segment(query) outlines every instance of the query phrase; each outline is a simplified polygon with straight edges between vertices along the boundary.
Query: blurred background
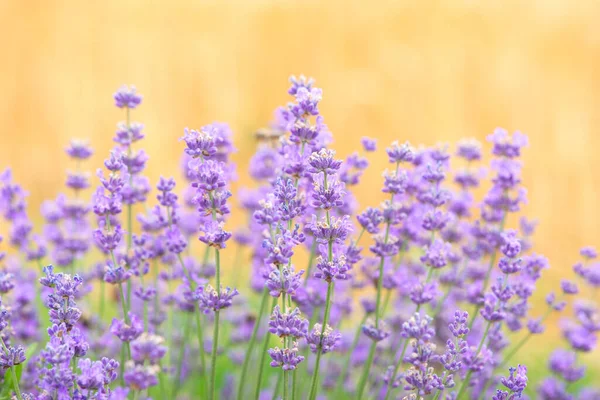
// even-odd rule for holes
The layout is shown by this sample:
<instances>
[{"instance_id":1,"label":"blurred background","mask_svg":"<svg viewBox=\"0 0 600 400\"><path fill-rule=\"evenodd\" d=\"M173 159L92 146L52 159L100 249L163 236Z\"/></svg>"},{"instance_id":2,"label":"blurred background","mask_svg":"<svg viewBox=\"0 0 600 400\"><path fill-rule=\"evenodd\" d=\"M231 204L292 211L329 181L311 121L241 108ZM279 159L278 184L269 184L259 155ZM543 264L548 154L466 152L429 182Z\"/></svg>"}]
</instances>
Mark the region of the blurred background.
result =
<instances>
[{"instance_id":1,"label":"blurred background","mask_svg":"<svg viewBox=\"0 0 600 400\"><path fill-rule=\"evenodd\" d=\"M378 138L381 149L395 139L417 144L454 143L465 136L483 140L497 125L529 134L530 146L524 153L524 181L530 201L523 212L541 222L535 238L536 250L549 258L552 268L544 274L538 300L563 278L572 276L571 268L582 245L600 245L600 137L596 131L600 123L600 3L594 0L564 1L334 1L169 1L136 1L108 0L102 1L0 1L0 39L3 57L0 78L0 169L11 165L16 179L30 191L30 204L33 221L40 222L38 210L42 199L55 197L64 187L64 171L73 168L63 151L71 138L88 138L97 152L86 166L93 172L108 154L117 121L125 116L113 106L112 93L123 83L134 84L144 96L143 105L133 112L133 120L145 123L146 139L142 142L151 159L146 173L154 184L160 175L178 176L183 127L197 128L213 121L227 121L234 130L240 179L237 186L249 184L245 166L256 147L252 132L269 123L275 106L286 104L289 74L312 75L324 92L321 111L336 140L333 146L342 157L359 148L359 139L364 135ZM362 207L379 203L380 173L388 161L378 153L358 195ZM537 356L549 349L533 345L525 358L538 359L542 369L546 360ZM554 326L543 338L559 342L561 334Z\"/></svg>"}]
</instances>

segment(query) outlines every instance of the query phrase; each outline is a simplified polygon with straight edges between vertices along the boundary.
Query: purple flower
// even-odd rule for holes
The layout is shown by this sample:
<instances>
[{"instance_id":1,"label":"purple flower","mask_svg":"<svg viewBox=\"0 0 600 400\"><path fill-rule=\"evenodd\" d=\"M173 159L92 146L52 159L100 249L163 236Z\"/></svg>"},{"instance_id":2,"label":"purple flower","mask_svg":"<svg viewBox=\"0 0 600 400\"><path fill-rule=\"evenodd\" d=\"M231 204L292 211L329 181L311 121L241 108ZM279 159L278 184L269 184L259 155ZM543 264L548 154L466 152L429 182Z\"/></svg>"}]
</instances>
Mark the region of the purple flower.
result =
<instances>
[{"instance_id":1,"label":"purple flower","mask_svg":"<svg viewBox=\"0 0 600 400\"><path fill-rule=\"evenodd\" d=\"M521 397L522 392L526 388L528 379L526 373L527 375L527 370L526 366L522 365L518 365L517 369L512 367L509 370L509 378L501 377L501 383L515 395L516 398Z\"/></svg>"},{"instance_id":2,"label":"purple flower","mask_svg":"<svg viewBox=\"0 0 600 400\"><path fill-rule=\"evenodd\" d=\"M448 259L452 250L451 244L438 239L436 239L427 249L425 254L420 259L423 263L433 268L439 268L443 267L448 264Z\"/></svg>"},{"instance_id":3,"label":"purple flower","mask_svg":"<svg viewBox=\"0 0 600 400\"><path fill-rule=\"evenodd\" d=\"M124 342L130 342L136 339L143 333L144 329L143 321L135 314L129 312L129 323L119 319L114 318L111 324L110 328L110 332Z\"/></svg>"},{"instance_id":4,"label":"purple flower","mask_svg":"<svg viewBox=\"0 0 600 400\"><path fill-rule=\"evenodd\" d=\"M432 318L426 315L422 316L420 313L415 313L412 317L402 324L400 335L404 338L412 338L420 340L429 341L436 334L433 328L428 325L432 322Z\"/></svg>"},{"instance_id":5,"label":"purple flower","mask_svg":"<svg viewBox=\"0 0 600 400\"><path fill-rule=\"evenodd\" d=\"M113 230L103 229L98 229L94 230L93 235L94 239L96 243L103 251L107 252L114 251L120 243L123 235L121 228L118 224Z\"/></svg>"},{"instance_id":6,"label":"purple flower","mask_svg":"<svg viewBox=\"0 0 600 400\"><path fill-rule=\"evenodd\" d=\"M589 246L581 248L580 253L581 256L589 260L591 260L597 258L598 254L595 248L591 246Z\"/></svg>"},{"instance_id":7,"label":"purple flower","mask_svg":"<svg viewBox=\"0 0 600 400\"><path fill-rule=\"evenodd\" d=\"M388 154L389 162L394 163L411 162L414 157L414 151L408 142L401 145L396 141L394 141L389 148L386 148L386 153Z\"/></svg>"},{"instance_id":8,"label":"purple flower","mask_svg":"<svg viewBox=\"0 0 600 400\"><path fill-rule=\"evenodd\" d=\"M136 89L135 86L130 86L122 85L118 91L114 93L113 97L115 101L115 105L119 108L127 108L134 109L140 104L142 100L142 96L136 93Z\"/></svg>"},{"instance_id":9,"label":"purple flower","mask_svg":"<svg viewBox=\"0 0 600 400\"><path fill-rule=\"evenodd\" d=\"M324 330L321 324L317 323L306 335L307 342L312 352L317 353L318 349L321 348L321 353L325 354L334 350L341 344L341 335L338 331L334 331L328 324ZM323 334L321 335L322 330Z\"/></svg>"},{"instance_id":10,"label":"purple flower","mask_svg":"<svg viewBox=\"0 0 600 400\"><path fill-rule=\"evenodd\" d=\"M211 311L217 311L231 306L233 302L233 298L239 294L238 289L225 288L221 288L219 292L208 283L204 288L201 287L197 289L197 296L201 307L204 311L204 313L208 313Z\"/></svg>"},{"instance_id":11,"label":"purple flower","mask_svg":"<svg viewBox=\"0 0 600 400\"><path fill-rule=\"evenodd\" d=\"M178 227L174 226L166 229L165 233L166 239L166 245L169 251L176 254L183 252L187 246L187 242L186 239L180 231Z\"/></svg>"},{"instance_id":12,"label":"purple flower","mask_svg":"<svg viewBox=\"0 0 600 400\"><path fill-rule=\"evenodd\" d=\"M129 123L129 125L123 122L119 122L117 125L117 129L115 133L114 141L124 146L129 146L133 143L142 139L145 137L142 131L144 125L136 122Z\"/></svg>"},{"instance_id":13,"label":"purple flower","mask_svg":"<svg viewBox=\"0 0 600 400\"><path fill-rule=\"evenodd\" d=\"M528 145L528 141L527 137L518 131L515 132L512 137L509 134L505 129L500 128L496 128L492 134L488 135L487 140L493 144L493 154L499 156L510 158L514 158L519 157L521 148Z\"/></svg>"},{"instance_id":14,"label":"purple flower","mask_svg":"<svg viewBox=\"0 0 600 400\"><path fill-rule=\"evenodd\" d=\"M363 149L367 152L372 152L376 151L376 149L377 139L373 139L368 137L362 137L361 139L361 143L363 147Z\"/></svg>"},{"instance_id":15,"label":"purple flower","mask_svg":"<svg viewBox=\"0 0 600 400\"><path fill-rule=\"evenodd\" d=\"M113 284L118 284L127 281L131 276L131 272L120 265L114 266L112 262L108 262L104 274L104 278L103 276L104 281Z\"/></svg>"},{"instance_id":16,"label":"purple flower","mask_svg":"<svg viewBox=\"0 0 600 400\"><path fill-rule=\"evenodd\" d=\"M205 126L200 131L194 130L184 129L184 136L179 140L183 140L186 144L185 153L194 158L206 158L214 156L218 150L216 145L215 130L210 126Z\"/></svg>"},{"instance_id":17,"label":"purple flower","mask_svg":"<svg viewBox=\"0 0 600 400\"><path fill-rule=\"evenodd\" d=\"M293 75L288 79L292 86L288 90L288 94L292 95L296 95L299 88L304 88L310 90L315 82L313 78L308 78L303 75L297 77Z\"/></svg>"},{"instance_id":18,"label":"purple flower","mask_svg":"<svg viewBox=\"0 0 600 400\"><path fill-rule=\"evenodd\" d=\"M565 295L577 294L579 291L577 286L576 283L566 280L562 280L561 282L561 286L562 290Z\"/></svg>"},{"instance_id":19,"label":"purple flower","mask_svg":"<svg viewBox=\"0 0 600 400\"><path fill-rule=\"evenodd\" d=\"M70 143L69 147L66 148L66 151L69 156L75 159L84 160L88 158L93 154L93 150L86 141L72 139Z\"/></svg>"},{"instance_id":20,"label":"purple flower","mask_svg":"<svg viewBox=\"0 0 600 400\"><path fill-rule=\"evenodd\" d=\"M345 205L344 199L345 193L344 188L344 184L335 179L329 179L326 183L322 175L320 175L314 178L314 188L311 194L312 200L311 205L315 208L319 208L325 210L330 210L334 208L339 208Z\"/></svg>"},{"instance_id":21,"label":"purple flower","mask_svg":"<svg viewBox=\"0 0 600 400\"><path fill-rule=\"evenodd\" d=\"M280 337L287 337L289 336L297 338L303 337L307 334L308 328L308 321L300 316L300 310L296 308L290 312L286 313L281 313L279 306L277 305L273 311L269 323L269 332Z\"/></svg>"},{"instance_id":22,"label":"purple flower","mask_svg":"<svg viewBox=\"0 0 600 400\"><path fill-rule=\"evenodd\" d=\"M322 90L318 88L309 88L302 86L296 89L295 96L297 104L294 105L291 110L294 115L298 118L301 117L305 117L311 115L319 115L318 104L322 98Z\"/></svg>"},{"instance_id":23,"label":"purple flower","mask_svg":"<svg viewBox=\"0 0 600 400\"><path fill-rule=\"evenodd\" d=\"M287 348L281 349L277 347L267 350L272 360L273 361L269 364L273 367L282 367L285 371L291 370L295 370L299 364L304 360L304 357L298 354L298 348L296 342L292 348Z\"/></svg>"},{"instance_id":24,"label":"purple flower","mask_svg":"<svg viewBox=\"0 0 600 400\"><path fill-rule=\"evenodd\" d=\"M77 384L81 389L94 390L98 390L104 387L105 383L105 375L103 363L99 361L93 361L89 359L78 359L78 367L81 372L77 379Z\"/></svg>"},{"instance_id":25,"label":"purple flower","mask_svg":"<svg viewBox=\"0 0 600 400\"><path fill-rule=\"evenodd\" d=\"M278 268L272 268L267 277L265 285L269 291L271 296L278 297L283 293L290 295L294 295L296 290L301 286L302 282L301 277L304 272L304 269L295 274L294 267L288 267L283 266L280 271Z\"/></svg>"},{"instance_id":26,"label":"purple flower","mask_svg":"<svg viewBox=\"0 0 600 400\"><path fill-rule=\"evenodd\" d=\"M205 224L203 230L202 229L203 234L199 238L199 240L208 245L217 249L222 249L226 247L226 241L231 238L231 233L223 230L223 222L210 221Z\"/></svg>"},{"instance_id":27,"label":"purple flower","mask_svg":"<svg viewBox=\"0 0 600 400\"><path fill-rule=\"evenodd\" d=\"M342 255L338 257L333 257L331 261L328 260L320 256L317 259L316 267L318 271L314 275L315 278L324 280L327 282L331 282L333 280L346 280L350 278L349 272L352 267L346 263L346 257Z\"/></svg>"},{"instance_id":28,"label":"purple flower","mask_svg":"<svg viewBox=\"0 0 600 400\"><path fill-rule=\"evenodd\" d=\"M476 161L481 159L481 143L474 139L465 139L458 142L457 147L456 155L464 159L469 162Z\"/></svg>"},{"instance_id":29,"label":"purple flower","mask_svg":"<svg viewBox=\"0 0 600 400\"><path fill-rule=\"evenodd\" d=\"M549 361L549 369L553 372L559 375L568 382L574 382L580 379L584 376L586 370L585 366L577 367L576 352L560 349L556 349L551 355Z\"/></svg>"},{"instance_id":30,"label":"purple flower","mask_svg":"<svg viewBox=\"0 0 600 400\"><path fill-rule=\"evenodd\" d=\"M314 215L312 221L307 225L307 229L313 234L318 243L328 244L329 242L336 243L343 243L346 239L349 233L352 232L352 228L349 219L347 215L341 218L331 217L329 223L325 217L318 221Z\"/></svg>"},{"instance_id":31,"label":"purple flower","mask_svg":"<svg viewBox=\"0 0 600 400\"><path fill-rule=\"evenodd\" d=\"M15 347L9 346L4 350L0 352L0 367L7 369L20 364L24 362L26 359L24 348L21 346Z\"/></svg>"},{"instance_id":32,"label":"purple flower","mask_svg":"<svg viewBox=\"0 0 600 400\"><path fill-rule=\"evenodd\" d=\"M318 174L322 172L327 175L333 174L339 169L342 164L342 160L335 160L335 151L333 150L323 148L319 151L311 154L308 159L308 164L310 165L309 172L314 174Z\"/></svg>"},{"instance_id":33,"label":"purple flower","mask_svg":"<svg viewBox=\"0 0 600 400\"><path fill-rule=\"evenodd\" d=\"M156 365L146 365L136 364L131 360L126 362L125 367L125 371L123 377L125 383L134 391L141 391L158 384L158 374L160 371L160 367Z\"/></svg>"},{"instance_id":34,"label":"purple flower","mask_svg":"<svg viewBox=\"0 0 600 400\"><path fill-rule=\"evenodd\" d=\"M164 338L156 335L144 332L136 339L130 343L131 351L131 356L133 360L139 363L143 363L147 361L150 363L156 363L165 356L167 349Z\"/></svg>"},{"instance_id":35,"label":"purple flower","mask_svg":"<svg viewBox=\"0 0 600 400\"><path fill-rule=\"evenodd\" d=\"M370 234L374 234L379 232L379 226L383 220L382 212L378 209L369 207L362 213L357 215L357 219L360 225Z\"/></svg>"},{"instance_id":36,"label":"purple flower","mask_svg":"<svg viewBox=\"0 0 600 400\"><path fill-rule=\"evenodd\" d=\"M374 322L371 318L365 322L362 326L362 332L373 341L378 342L383 340L390 336L391 333L383 321L382 320L379 326L380 327L376 327Z\"/></svg>"}]
</instances>

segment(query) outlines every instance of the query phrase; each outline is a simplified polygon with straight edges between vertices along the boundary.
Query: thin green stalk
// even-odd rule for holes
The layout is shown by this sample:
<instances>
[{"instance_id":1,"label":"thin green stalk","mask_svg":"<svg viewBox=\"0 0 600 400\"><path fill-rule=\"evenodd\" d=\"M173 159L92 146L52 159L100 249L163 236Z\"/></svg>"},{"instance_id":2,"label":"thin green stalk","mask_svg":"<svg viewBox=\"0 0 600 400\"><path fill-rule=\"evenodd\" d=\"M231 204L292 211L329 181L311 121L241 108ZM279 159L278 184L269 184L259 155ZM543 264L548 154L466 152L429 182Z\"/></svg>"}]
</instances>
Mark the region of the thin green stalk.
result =
<instances>
[{"instance_id":1,"label":"thin green stalk","mask_svg":"<svg viewBox=\"0 0 600 400\"><path fill-rule=\"evenodd\" d=\"M105 301L106 294L105 296L106 284L104 278L102 278L100 282L100 303L99 316L101 321L105 320L104 319L105 307Z\"/></svg>"},{"instance_id":2,"label":"thin green stalk","mask_svg":"<svg viewBox=\"0 0 600 400\"><path fill-rule=\"evenodd\" d=\"M309 258L308 264L304 280L304 286L306 286L311 273L311 271L316 253L317 242L313 238L313 244L312 242Z\"/></svg>"},{"instance_id":3,"label":"thin green stalk","mask_svg":"<svg viewBox=\"0 0 600 400\"><path fill-rule=\"evenodd\" d=\"M342 364L342 370L338 378L335 391L338 398L341 391L350 365L351 357L359 341L362 330L362 326L366 321L368 314L365 314L357 328L353 341L344 361Z\"/></svg>"},{"instance_id":4,"label":"thin green stalk","mask_svg":"<svg viewBox=\"0 0 600 400\"><path fill-rule=\"evenodd\" d=\"M359 384L357 391L357 399L360 400L362 399L365 386L369 376L370 368L373 362L376 346L377 342L373 341L370 347L368 358L362 375Z\"/></svg>"},{"instance_id":5,"label":"thin green stalk","mask_svg":"<svg viewBox=\"0 0 600 400\"><path fill-rule=\"evenodd\" d=\"M256 386L255 391L255 400L258 400L260 395L261 384L264 367L266 357L270 338L268 332L263 339L263 345L261 353L260 360L258 367L258 374ZM277 297L274 297L272 302L271 309L274 309L277 304Z\"/></svg>"},{"instance_id":6,"label":"thin green stalk","mask_svg":"<svg viewBox=\"0 0 600 400\"><path fill-rule=\"evenodd\" d=\"M489 332L490 328L492 324L492 321L489 321L486 326L484 333L476 351L474 360L475 359L477 358L484 344ZM462 383L459 391L457 397L457 399L461 399L461 397L464 392L468 386L469 381L472 374L472 370L469 369Z\"/></svg>"},{"instance_id":7,"label":"thin green stalk","mask_svg":"<svg viewBox=\"0 0 600 400\"><path fill-rule=\"evenodd\" d=\"M22 400L22 397L20 389L19 384L14 366L11 366L10 368L12 380L12 385L18 400ZM0 337L0 343L5 353L8 354L9 351L4 342L1 336Z\"/></svg>"},{"instance_id":8,"label":"thin green stalk","mask_svg":"<svg viewBox=\"0 0 600 400\"><path fill-rule=\"evenodd\" d=\"M488 269L485 276L482 289L482 293L485 293L492 273L493 268L495 265L498 251L495 249L490 258L490 262L488 266ZM469 323L469 329L472 330L475 321L480 310L483 305L477 305L474 311L471 319ZM506 222L507 212L504 212L500 223L500 232L504 231L505 224Z\"/></svg>"},{"instance_id":9,"label":"thin green stalk","mask_svg":"<svg viewBox=\"0 0 600 400\"><path fill-rule=\"evenodd\" d=\"M216 396L216 365L218 346L219 324L219 312L218 309L215 313L214 323L213 340L213 344L211 358L211 376L210 383L211 381L210 392L210 399L212 400L216 399L215 394Z\"/></svg>"},{"instance_id":10,"label":"thin green stalk","mask_svg":"<svg viewBox=\"0 0 600 400\"><path fill-rule=\"evenodd\" d=\"M292 400L295 400L296 396L296 374L297 368L293 370L292 377L292 390L291 392L292 396Z\"/></svg>"},{"instance_id":11,"label":"thin green stalk","mask_svg":"<svg viewBox=\"0 0 600 400\"><path fill-rule=\"evenodd\" d=\"M199 348L203 380L207 381L206 380L206 363L205 359L203 331L201 321L201 316L199 307L194 307L195 320L197 329L196 328L197 337ZM189 282L191 289L194 290L195 288L195 284L191 277L187 269L180 253L178 255L178 259L183 270ZM205 266L210 247L207 247L205 252L204 259L204 264Z\"/></svg>"},{"instance_id":12,"label":"thin green stalk","mask_svg":"<svg viewBox=\"0 0 600 400\"><path fill-rule=\"evenodd\" d=\"M386 393L385 400L388 400L390 396L393 389L392 385L396 378L399 369L402 362L410 340L408 338L406 339L405 339L403 347L399 358L396 362L391 378L388 382Z\"/></svg>"},{"instance_id":13,"label":"thin green stalk","mask_svg":"<svg viewBox=\"0 0 600 400\"><path fill-rule=\"evenodd\" d=\"M321 342L317 351L317 356L312 378L311 389L309 399L312 400L316 399L317 390L317 386L319 374L320 360L322 353L322 341L324 332L328 322L331 305L331 299L334 285L333 281L328 283L328 287L326 301L325 306L324 321L322 326L320 338L320 342Z\"/></svg>"},{"instance_id":14,"label":"thin green stalk","mask_svg":"<svg viewBox=\"0 0 600 400\"><path fill-rule=\"evenodd\" d=\"M283 400L288 400L288 395L289 377L288 375L289 371L285 370L283 370Z\"/></svg>"},{"instance_id":15,"label":"thin green stalk","mask_svg":"<svg viewBox=\"0 0 600 400\"><path fill-rule=\"evenodd\" d=\"M211 400L215 400L216 390L216 363L218 347L219 331L219 310L215 311L214 325L213 338L211 360L210 398ZM216 289L220 296L221 291L220 276L220 252L218 248L215 251L216 277Z\"/></svg>"},{"instance_id":16,"label":"thin green stalk","mask_svg":"<svg viewBox=\"0 0 600 400\"><path fill-rule=\"evenodd\" d=\"M277 377L276 385L273 391L272 398L272 400L277 400L278 395L281 384L281 374L278 374L278 379Z\"/></svg>"},{"instance_id":17,"label":"thin green stalk","mask_svg":"<svg viewBox=\"0 0 600 400\"><path fill-rule=\"evenodd\" d=\"M180 345L179 362L177 368L176 379L173 385L171 398L175 399L178 391L181 386L181 381L182 369L184 361L186 345L188 342L192 324L191 315L186 316L186 322L184 328L184 332L183 341Z\"/></svg>"},{"instance_id":18,"label":"thin green stalk","mask_svg":"<svg viewBox=\"0 0 600 400\"><path fill-rule=\"evenodd\" d=\"M266 307L269 294L268 288L263 289L263 293L259 310L259 313L255 321L251 337L247 348L242 367L238 389L237 395L237 399L242 399L243 391L246 381L246 376L249 363L252 353L262 318Z\"/></svg>"}]
</instances>

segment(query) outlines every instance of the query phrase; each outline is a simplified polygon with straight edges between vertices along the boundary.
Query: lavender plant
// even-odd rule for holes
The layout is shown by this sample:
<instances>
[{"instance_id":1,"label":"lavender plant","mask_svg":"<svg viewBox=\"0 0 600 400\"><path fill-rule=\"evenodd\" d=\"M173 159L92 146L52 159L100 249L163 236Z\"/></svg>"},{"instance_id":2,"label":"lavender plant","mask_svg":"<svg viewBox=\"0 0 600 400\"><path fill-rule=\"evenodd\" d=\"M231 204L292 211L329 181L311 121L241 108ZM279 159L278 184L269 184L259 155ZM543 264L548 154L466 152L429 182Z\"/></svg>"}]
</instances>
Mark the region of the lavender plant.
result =
<instances>
[{"instance_id":1,"label":"lavender plant","mask_svg":"<svg viewBox=\"0 0 600 400\"><path fill-rule=\"evenodd\" d=\"M497 128L488 138L492 154L490 187L479 203L474 190L486 184L480 162L485 158L482 144L472 139L460 141L454 150L449 146L415 147L397 140L384 150L391 167L383 172L380 204L361 208L354 194L378 147L377 139L361 138L362 149L340 159L333 148L333 138L319 110L323 92L304 76L290 79L292 102L277 109L271 126L256 133L257 150L245 168L256 185L235 192L239 207L233 207L230 198L237 171L229 156L235 151L230 128L221 122L183 131L181 165L182 179L161 177L153 189L143 172L150 157L139 147L144 127L130 118L143 101L134 87L123 86L114 95L115 106L125 112L125 121L117 124L114 145L93 181L80 165L94 153L88 142L74 140L65 151L76 162L65 183L70 193L42 203L43 225L38 232L28 217L27 194L7 170L0 175L0 205L9 252L0 252L0 399L250 399L376 398L381 399L512 399L528 397L551 400L600 398L600 389L583 385L586 369L579 355L595 350L600 324L596 292L600 284L600 267L594 247L582 248L580 261L573 268L577 281L562 280L560 294L547 293L545 310L530 302L549 260L533 251L536 222L521 217L518 227L509 225L527 198L521 180L521 151L527 144L526 135ZM543 335L548 319L571 304L572 316L559 324L569 349L555 348L547 362L551 374L536 388L529 388L524 353L532 338ZM246 223L234 227L227 221L232 211L247 214ZM235 246L234 265L223 265L221 254ZM84 189L97 186L89 200ZM298 266L305 252L309 263ZM237 292L243 278L249 285Z\"/></svg>"}]
</instances>

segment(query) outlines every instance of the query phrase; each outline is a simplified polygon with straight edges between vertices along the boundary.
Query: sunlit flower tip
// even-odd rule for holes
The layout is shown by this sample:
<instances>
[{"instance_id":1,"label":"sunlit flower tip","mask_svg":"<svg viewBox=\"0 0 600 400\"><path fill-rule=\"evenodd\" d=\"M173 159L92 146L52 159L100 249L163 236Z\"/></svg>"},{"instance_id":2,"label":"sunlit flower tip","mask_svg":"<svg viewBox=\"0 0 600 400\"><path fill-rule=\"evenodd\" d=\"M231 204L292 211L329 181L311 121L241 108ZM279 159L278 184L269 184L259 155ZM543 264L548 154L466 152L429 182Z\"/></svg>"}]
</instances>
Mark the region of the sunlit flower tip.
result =
<instances>
[{"instance_id":1,"label":"sunlit flower tip","mask_svg":"<svg viewBox=\"0 0 600 400\"><path fill-rule=\"evenodd\" d=\"M14 347L10 346L11 347L7 347L2 351L0 351L0 367L6 370L7 369L20 364L26 360L25 349L21 346Z\"/></svg>"},{"instance_id":2,"label":"sunlit flower tip","mask_svg":"<svg viewBox=\"0 0 600 400\"><path fill-rule=\"evenodd\" d=\"M318 256L316 266L317 270L314 275L315 278L322 279L328 282L335 280L346 280L350 278L350 273L351 265L347 264L345 255L342 255L338 257L333 257L331 261L328 260L321 256Z\"/></svg>"},{"instance_id":3,"label":"sunlit flower tip","mask_svg":"<svg viewBox=\"0 0 600 400\"><path fill-rule=\"evenodd\" d=\"M475 139L464 139L458 142L457 147L456 155L464 159L469 162L474 161L480 160L482 155L481 143Z\"/></svg>"},{"instance_id":4,"label":"sunlit flower tip","mask_svg":"<svg viewBox=\"0 0 600 400\"><path fill-rule=\"evenodd\" d=\"M385 322L381 321L380 320L379 327L376 327L373 319L368 319L365 324L362 325L362 331L367 337L376 342L382 341L383 340L390 336L390 332Z\"/></svg>"},{"instance_id":5,"label":"sunlit flower tip","mask_svg":"<svg viewBox=\"0 0 600 400\"><path fill-rule=\"evenodd\" d=\"M362 137L361 139L361 143L363 147L363 149L367 152L372 152L376 151L377 143L377 139L373 139L368 137Z\"/></svg>"},{"instance_id":6,"label":"sunlit flower tip","mask_svg":"<svg viewBox=\"0 0 600 400\"><path fill-rule=\"evenodd\" d=\"M183 151L191 157L196 158L205 158L214 156L218 150L214 128L207 126L199 130L195 130L186 128L184 130L184 135L180 140L185 141L187 148Z\"/></svg>"},{"instance_id":7,"label":"sunlit flower tip","mask_svg":"<svg viewBox=\"0 0 600 400\"><path fill-rule=\"evenodd\" d=\"M520 149L528 145L528 140L527 136L518 131L517 131L511 136L508 131L502 128L496 128L492 134L488 135L487 140L493 144L493 154L499 156L509 158L515 158L520 156Z\"/></svg>"},{"instance_id":8,"label":"sunlit flower tip","mask_svg":"<svg viewBox=\"0 0 600 400\"><path fill-rule=\"evenodd\" d=\"M115 101L115 105L119 108L128 108L133 109L137 107L141 103L142 99L141 95L137 94L135 86L122 85L118 91L114 93L113 97Z\"/></svg>"},{"instance_id":9,"label":"sunlit flower tip","mask_svg":"<svg viewBox=\"0 0 600 400\"><path fill-rule=\"evenodd\" d=\"M322 172L329 175L335 173L341 166L343 161L335 159L335 151L333 150L323 148L317 152L313 152L308 159L309 166L310 164L309 172L317 174Z\"/></svg>"},{"instance_id":10,"label":"sunlit flower tip","mask_svg":"<svg viewBox=\"0 0 600 400\"><path fill-rule=\"evenodd\" d=\"M281 313L279 306L276 306L271 315L269 323L269 332L280 337L291 337L300 338L306 335L308 328L308 321L300 316L300 310L297 308L289 312Z\"/></svg>"},{"instance_id":11,"label":"sunlit flower tip","mask_svg":"<svg viewBox=\"0 0 600 400\"><path fill-rule=\"evenodd\" d=\"M317 323L306 335L306 339L312 352L316 353L320 347L323 355L336 349L341 343L341 334L337 331L333 330L331 326L327 325L324 330L321 324ZM320 334L323 330L323 335Z\"/></svg>"},{"instance_id":12,"label":"sunlit flower tip","mask_svg":"<svg viewBox=\"0 0 600 400\"><path fill-rule=\"evenodd\" d=\"M295 370L300 363L304 360L304 356L298 354L297 343L294 342L292 348L287 348L281 349L277 347L269 349L268 353L272 360L270 364L273 367L282 367L283 370Z\"/></svg>"},{"instance_id":13,"label":"sunlit flower tip","mask_svg":"<svg viewBox=\"0 0 600 400\"><path fill-rule=\"evenodd\" d=\"M597 258L598 254L595 248L590 246L586 246L588 247L583 247L580 251L580 255L585 258L585 259L590 260Z\"/></svg>"},{"instance_id":14,"label":"sunlit flower tip","mask_svg":"<svg viewBox=\"0 0 600 400\"><path fill-rule=\"evenodd\" d=\"M563 292L563 294L568 295L576 294L579 292L577 284L571 281L567 280L562 280L561 283L561 288Z\"/></svg>"},{"instance_id":15,"label":"sunlit flower tip","mask_svg":"<svg viewBox=\"0 0 600 400\"><path fill-rule=\"evenodd\" d=\"M203 234L199 236L199 240L206 244L210 246L218 249L222 249L226 247L226 243L232 236L230 232L223 230L223 222L210 221L212 222L207 222L202 230Z\"/></svg>"},{"instance_id":16,"label":"sunlit flower tip","mask_svg":"<svg viewBox=\"0 0 600 400\"><path fill-rule=\"evenodd\" d=\"M222 287L219 292L208 283L204 288L198 288L196 296L198 299L201 309L203 309L204 313L215 312L230 307L233 303L234 296L240 295L237 289L232 289L228 287L224 288Z\"/></svg>"},{"instance_id":17,"label":"sunlit flower tip","mask_svg":"<svg viewBox=\"0 0 600 400\"><path fill-rule=\"evenodd\" d=\"M125 370L123 376L124 382L134 391L141 391L149 388L150 387L158 385L158 375L160 371L160 367L157 365L146 365L134 363L131 359L125 363Z\"/></svg>"},{"instance_id":18,"label":"sunlit flower tip","mask_svg":"<svg viewBox=\"0 0 600 400\"><path fill-rule=\"evenodd\" d=\"M144 325L143 320L133 313L129 313L128 317L130 322L128 324L123 320L117 319L113 319L110 328L110 332L124 342L130 342L139 337L143 333L144 329Z\"/></svg>"},{"instance_id":19,"label":"sunlit flower tip","mask_svg":"<svg viewBox=\"0 0 600 400\"><path fill-rule=\"evenodd\" d=\"M298 77L291 75L289 79L291 86L288 90L288 94L292 95L296 95L299 88L304 88L310 90L315 81L312 77L307 78L306 76L302 75Z\"/></svg>"},{"instance_id":20,"label":"sunlit flower tip","mask_svg":"<svg viewBox=\"0 0 600 400\"><path fill-rule=\"evenodd\" d=\"M502 377L501 382L510 392L515 394L516 397L520 397L522 392L526 388L528 380L527 375L527 370L526 366L519 364L517 368L511 367L509 370L509 378Z\"/></svg>"},{"instance_id":21,"label":"sunlit flower tip","mask_svg":"<svg viewBox=\"0 0 600 400\"><path fill-rule=\"evenodd\" d=\"M398 141L394 141L390 147L386 148L386 153L388 154L389 162L392 163L396 163L411 162L414 157L414 150L407 141L404 144L400 145Z\"/></svg>"},{"instance_id":22,"label":"sunlit flower tip","mask_svg":"<svg viewBox=\"0 0 600 400\"><path fill-rule=\"evenodd\" d=\"M93 154L93 150L87 141L83 140L73 139L70 144L66 149L66 153L71 157L78 160L84 160L88 158Z\"/></svg>"},{"instance_id":23,"label":"sunlit flower tip","mask_svg":"<svg viewBox=\"0 0 600 400\"><path fill-rule=\"evenodd\" d=\"M131 342L131 353L133 361L140 362L148 361L151 363L157 362L165 356L167 349L164 338L157 335L144 332L136 339Z\"/></svg>"}]
</instances>

